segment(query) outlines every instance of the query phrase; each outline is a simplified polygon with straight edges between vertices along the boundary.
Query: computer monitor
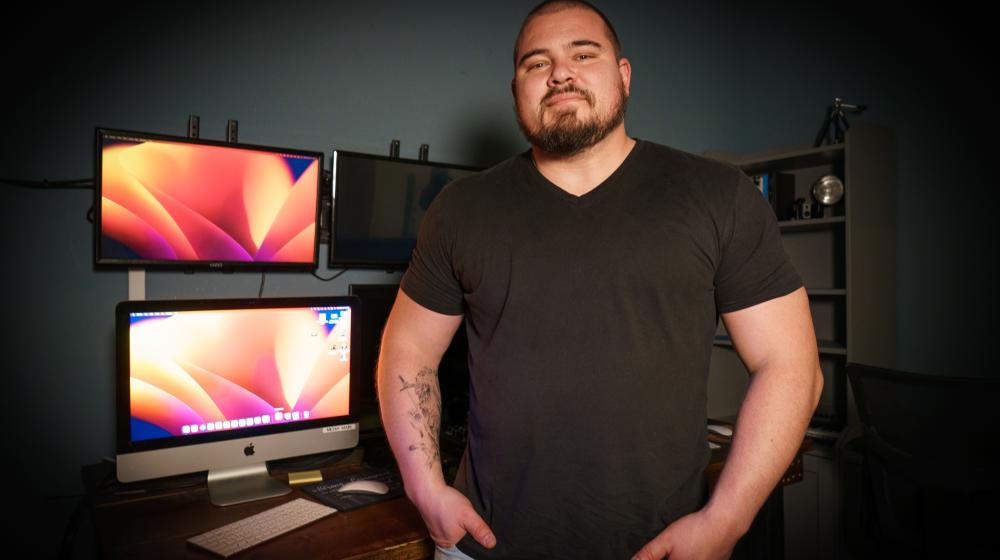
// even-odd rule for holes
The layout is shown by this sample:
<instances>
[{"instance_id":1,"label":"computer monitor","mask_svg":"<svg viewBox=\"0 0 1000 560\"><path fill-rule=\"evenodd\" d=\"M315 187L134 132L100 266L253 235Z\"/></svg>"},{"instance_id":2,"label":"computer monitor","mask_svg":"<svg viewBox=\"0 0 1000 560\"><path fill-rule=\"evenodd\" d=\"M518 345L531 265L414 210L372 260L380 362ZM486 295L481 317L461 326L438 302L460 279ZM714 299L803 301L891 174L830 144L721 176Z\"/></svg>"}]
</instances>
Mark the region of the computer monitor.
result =
<instances>
[{"instance_id":1,"label":"computer monitor","mask_svg":"<svg viewBox=\"0 0 1000 560\"><path fill-rule=\"evenodd\" d=\"M323 153L116 130L96 129L95 263L99 266L190 269L314 270L318 261L318 240L317 229Z\"/></svg>"},{"instance_id":2,"label":"computer monitor","mask_svg":"<svg viewBox=\"0 0 1000 560\"><path fill-rule=\"evenodd\" d=\"M353 376L359 359L356 342L360 337L360 300L343 296L239 300L132 301L119 303L116 310L117 363L117 476L123 483L208 470L208 487L213 504L228 505L288 493L290 487L269 477L266 461L356 447L360 435L355 421Z\"/></svg>"},{"instance_id":3,"label":"computer monitor","mask_svg":"<svg viewBox=\"0 0 1000 560\"><path fill-rule=\"evenodd\" d=\"M405 268L409 262L415 245L420 222L431 202L446 184L457 179L481 171L476 167L379 156L335 150L333 154L333 214L329 264L333 268L348 267L379 268L390 270Z\"/></svg>"}]
</instances>

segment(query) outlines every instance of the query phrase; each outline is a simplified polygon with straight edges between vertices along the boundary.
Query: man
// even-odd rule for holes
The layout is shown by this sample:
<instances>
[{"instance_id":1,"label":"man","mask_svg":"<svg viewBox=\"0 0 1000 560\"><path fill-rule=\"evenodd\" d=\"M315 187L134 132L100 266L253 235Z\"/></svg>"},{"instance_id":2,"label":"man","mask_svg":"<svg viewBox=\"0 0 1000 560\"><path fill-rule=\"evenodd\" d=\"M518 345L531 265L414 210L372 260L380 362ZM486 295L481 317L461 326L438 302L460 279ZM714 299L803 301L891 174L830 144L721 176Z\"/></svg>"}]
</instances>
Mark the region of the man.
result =
<instances>
[{"instance_id":1,"label":"man","mask_svg":"<svg viewBox=\"0 0 1000 560\"><path fill-rule=\"evenodd\" d=\"M748 178L733 167L628 137L623 122L632 69L608 20L588 3L545 2L528 15L516 41L513 89L519 123L533 148L470 179L455 182L441 192L422 223L419 243L386 326L377 376L383 421L410 497L421 513L441 557L512 558L722 558L728 556L794 456L823 385L805 291L781 247L773 215ZM719 313L752 380L737 423L733 447L711 499L705 501L702 471L708 458L705 430L707 370ZM436 367L464 315L467 321L471 370L469 444L453 489L442 478L437 441L440 406Z\"/></svg>"}]
</instances>

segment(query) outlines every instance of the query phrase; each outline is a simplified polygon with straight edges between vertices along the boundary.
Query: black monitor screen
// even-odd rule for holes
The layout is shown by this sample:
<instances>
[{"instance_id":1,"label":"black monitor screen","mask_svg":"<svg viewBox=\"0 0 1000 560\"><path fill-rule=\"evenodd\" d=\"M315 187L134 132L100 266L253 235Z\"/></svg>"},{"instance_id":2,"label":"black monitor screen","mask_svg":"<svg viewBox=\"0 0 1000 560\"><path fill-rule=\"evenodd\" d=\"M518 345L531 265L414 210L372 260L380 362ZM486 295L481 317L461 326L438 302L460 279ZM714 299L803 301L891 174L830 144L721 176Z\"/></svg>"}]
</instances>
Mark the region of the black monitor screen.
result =
<instances>
[{"instance_id":1,"label":"black monitor screen","mask_svg":"<svg viewBox=\"0 0 1000 560\"><path fill-rule=\"evenodd\" d=\"M335 150L333 187L334 211L330 258L331 267L355 266L385 268L404 268L409 261L415 245L420 222L431 202L447 183L480 171L474 167L383 157Z\"/></svg>"}]
</instances>

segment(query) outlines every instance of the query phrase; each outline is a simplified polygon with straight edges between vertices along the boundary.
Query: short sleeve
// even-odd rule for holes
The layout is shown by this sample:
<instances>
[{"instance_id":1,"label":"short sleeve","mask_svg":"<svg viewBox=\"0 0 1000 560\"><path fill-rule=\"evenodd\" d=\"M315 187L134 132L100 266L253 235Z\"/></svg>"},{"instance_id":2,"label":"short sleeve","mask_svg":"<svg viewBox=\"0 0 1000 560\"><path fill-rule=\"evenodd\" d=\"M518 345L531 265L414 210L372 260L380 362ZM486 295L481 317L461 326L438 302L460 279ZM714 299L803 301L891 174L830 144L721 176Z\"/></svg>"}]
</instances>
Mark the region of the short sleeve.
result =
<instances>
[{"instance_id":1,"label":"short sleeve","mask_svg":"<svg viewBox=\"0 0 1000 560\"><path fill-rule=\"evenodd\" d=\"M449 315L463 315L463 292L454 272L452 256L456 237L458 215L449 195L452 185L448 185L433 201L421 221L417 242L409 265L401 281L401 289L418 304L432 311Z\"/></svg>"},{"instance_id":2,"label":"short sleeve","mask_svg":"<svg viewBox=\"0 0 1000 560\"><path fill-rule=\"evenodd\" d=\"M749 307L792 292L802 286L802 281L792 265L783 247L774 213L760 192L746 175L740 170L729 221L730 225L721 246L722 252L715 278L715 296L718 313L727 313Z\"/></svg>"}]
</instances>

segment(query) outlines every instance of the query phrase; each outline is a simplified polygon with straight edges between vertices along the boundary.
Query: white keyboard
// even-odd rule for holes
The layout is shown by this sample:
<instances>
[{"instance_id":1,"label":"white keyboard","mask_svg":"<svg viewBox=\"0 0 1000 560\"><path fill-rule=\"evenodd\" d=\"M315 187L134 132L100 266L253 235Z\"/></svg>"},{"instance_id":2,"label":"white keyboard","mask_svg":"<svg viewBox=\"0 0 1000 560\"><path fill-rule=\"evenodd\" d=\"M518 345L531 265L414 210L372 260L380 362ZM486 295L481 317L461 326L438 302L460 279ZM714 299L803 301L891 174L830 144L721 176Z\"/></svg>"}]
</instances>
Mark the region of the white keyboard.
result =
<instances>
[{"instance_id":1,"label":"white keyboard","mask_svg":"<svg viewBox=\"0 0 1000 560\"><path fill-rule=\"evenodd\" d=\"M191 544L227 558L261 543L304 526L336 512L336 509L314 502L300 498L188 539Z\"/></svg>"}]
</instances>

